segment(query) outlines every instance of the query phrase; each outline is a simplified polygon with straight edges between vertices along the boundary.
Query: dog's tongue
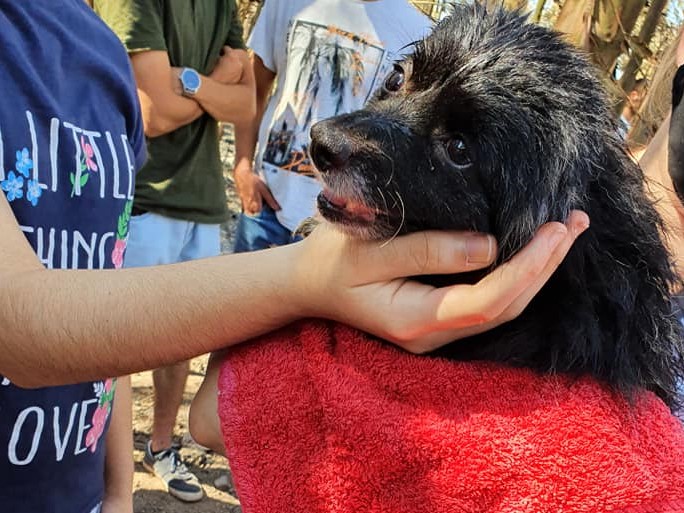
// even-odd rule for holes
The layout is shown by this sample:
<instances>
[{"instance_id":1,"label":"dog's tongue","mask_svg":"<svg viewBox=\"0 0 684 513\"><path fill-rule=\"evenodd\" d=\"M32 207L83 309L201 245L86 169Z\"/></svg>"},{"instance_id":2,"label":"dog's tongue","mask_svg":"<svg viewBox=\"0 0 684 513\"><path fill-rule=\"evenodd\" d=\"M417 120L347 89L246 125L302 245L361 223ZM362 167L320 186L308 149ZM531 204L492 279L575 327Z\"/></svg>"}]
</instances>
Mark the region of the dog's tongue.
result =
<instances>
[{"instance_id":1,"label":"dog's tongue","mask_svg":"<svg viewBox=\"0 0 684 513\"><path fill-rule=\"evenodd\" d=\"M326 188L323 193L329 203L330 203L337 208L344 211L349 216L363 219L367 221L372 222L375 218L376 212L363 203L345 198L334 194L331 190Z\"/></svg>"},{"instance_id":2,"label":"dog's tongue","mask_svg":"<svg viewBox=\"0 0 684 513\"><path fill-rule=\"evenodd\" d=\"M353 217L360 218L370 222L375 219L375 211L367 206L361 203L351 201L347 201L346 205L344 209L347 213Z\"/></svg>"},{"instance_id":3,"label":"dog's tongue","mask_svg":"<svg viewBox=\"0 0 684 513\"><path fill-rule=\"evenodd\" d=\"M328 202L329 202L336 207L343 209L346 207L348 202L346 198L339 196L334 195L332 191L326 188L323 192Z\"/></svg>"}]
</instances>

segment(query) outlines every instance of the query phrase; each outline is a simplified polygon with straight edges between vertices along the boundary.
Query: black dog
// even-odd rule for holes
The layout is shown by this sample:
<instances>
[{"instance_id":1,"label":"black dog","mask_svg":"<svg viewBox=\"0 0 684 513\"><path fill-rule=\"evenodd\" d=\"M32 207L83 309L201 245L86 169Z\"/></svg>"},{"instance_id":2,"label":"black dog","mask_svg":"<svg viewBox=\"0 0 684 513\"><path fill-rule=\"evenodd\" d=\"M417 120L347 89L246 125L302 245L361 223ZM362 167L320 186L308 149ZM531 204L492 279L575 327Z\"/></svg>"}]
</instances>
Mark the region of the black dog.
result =
<instances>
[{"instance_id":1,"label":"black dog","mask_svg":"<svg viewBox=\"0 0 684 513\"><path fill-rule=\"evenodd\" d=\"M312 128L311 155L326 187L318 199L321 215L356 236L375 240L424 229L474 230L492 233L499 242L498 262L505 261L522 248L545 221L565 219L572 208L588 212L592 226L581 236L557 272L519 318L487 333L448 345L437 354L451 358L497 360L546 372L589 373L627 394L638 386L653 390L671 406L675 405L675 384L682 372L682 354L677 323L671 314L668 291L675 278L669 258L659 236L660 219L644 192L644 176L626 153L611 116L603 90L586 59L549 30L527 23L523 16L499 10L491 14L478 6L458 6L453 16L438 25L431 36L415 45L414 54L397 64L379 93L364 110L323 121ZM472 276L451 276L449 283L478 279Z\"/></svg>"}]
</instances>

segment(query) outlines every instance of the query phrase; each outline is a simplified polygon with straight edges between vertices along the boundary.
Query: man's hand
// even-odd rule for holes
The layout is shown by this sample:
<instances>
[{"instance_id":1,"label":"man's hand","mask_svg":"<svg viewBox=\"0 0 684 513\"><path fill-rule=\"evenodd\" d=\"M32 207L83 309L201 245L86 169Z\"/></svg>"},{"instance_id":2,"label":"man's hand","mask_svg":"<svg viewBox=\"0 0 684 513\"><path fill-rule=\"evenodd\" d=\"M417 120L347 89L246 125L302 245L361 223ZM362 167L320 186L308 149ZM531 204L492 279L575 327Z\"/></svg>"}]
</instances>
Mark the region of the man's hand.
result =
<instances>
[{"instance_id":1,"label":"man's hand","mask_svg":"<svg viewBox=\"0 0 684 513\"><path fill-rule=\"evenodd\" d=\"M350 239L324 223L302 242L291 246L291 250L300 252L292 273L293 287L301 289L298 306L304 316L331 318L355 326L398 344L406 350L417 353L429 352L451 341L483 332L517 317L547 281L560 264L575 240L589 226L589 219L583 212L573 211L565 224L554 222L542 226L530 243L511 260L497 268L476 284L436 288L403 277L407 276L460 273L486 267L492 263L496 254L496 244L491 236L469 233L430 232L416 233L398 238L388 243L368 242Z\"/></svg>"},{"instance_id":2,"label":"man's hand","mask_svg":"<svg viewBox=\"0 0 684 513\"><path fill-rule=\"evenodd\" d=\"M280 206L275 199L263 179L253 171L251 164L246 162L241 162L236 165L234 172L235 184L241 201L243 212L248 215L255 215L260 212L264 201L275 211L280 210Z\"/></svg>"},{"instance_id":3,"label":"man's hand","mask_svg":"<svg viewBox=\"0 0 684 513\"><path fill-rule=\"evenodd\" d=\"M226 85L239 83L242 78L244 70L244 61L241 57L239 51L235 50L228 46L224 46L217 62L209 77L221 83Z\"/></svg>"}]
</instances>

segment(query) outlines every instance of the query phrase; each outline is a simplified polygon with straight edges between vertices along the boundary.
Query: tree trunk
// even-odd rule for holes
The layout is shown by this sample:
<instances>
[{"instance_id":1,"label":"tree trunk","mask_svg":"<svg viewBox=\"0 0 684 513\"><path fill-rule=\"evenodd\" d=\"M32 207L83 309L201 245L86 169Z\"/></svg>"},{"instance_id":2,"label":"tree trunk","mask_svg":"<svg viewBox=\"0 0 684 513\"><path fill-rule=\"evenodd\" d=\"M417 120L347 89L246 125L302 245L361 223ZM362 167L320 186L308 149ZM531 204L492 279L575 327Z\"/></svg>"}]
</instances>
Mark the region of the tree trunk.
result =
<instances>
[{"instance_id":1,"label":"tree trunk","mask_svg":"<svg viewBox=\"0 0 684 513\"><path fill-rule=\"evenodd\" d=\"M630 58L625 68L619 82L620 87L625 93L629 93L633 89L636 79L636 72L639 70L641 63L645 57L649 56L650 52L648 45L661 19L662 14L669 0L653 0L648 11L636 40L630 42L631 53Z\"/></svg>"},{"instance_id":2,"label":"tree trunk","mask_svg":"<svg viewBox=\"0 0 684 513\"><path fill-rule=\"evenodd\" d=\"M531 21L534 23L538 24L541 20L541 16L545 6L546 0L537 0L536 3L534 12Z\"/></svg>"},{"instance_id":3,"label":"tree trunk","mask_svg":"<svg viewBox=\"0 0 684 513\"><path fill-rule=\"evenodd\" d=\"M555 25L556 29L568 35L570 42L588 51L596 65L608 75L612 74L617 59L624 49L625 34L629 35L634 27L637 19L647 0L566 0L562 7Z\"/></svg>"},{"instance_id":4,"label":"tree trunk","mask_svg":"<svg viewBox=\"0 0 684 513\"><path fill-rule=\"evenodd\" d=\"M510 10L519 10L517 9L525 10L527 6L527 0L503 0L503 5L505 9Z\"/></svg>"},{"instance_id":5,"label":"tree trunk","mask_svg":"<svg viewBox=\"0 0 684 513\"><path fill-rule=\"evenodd\" d=\"M564 34L567 41L584 50L590 51L590 39L589 35L591 30L595 0L566 0L561 7L559 14L554 26L555 29Z\"/></svg>"},{"instance_id":6,"label":"tree trunk","mask_svg":"<svg viewBox=\"0 0 684 513\"><path fill-rule=\"evenodd\" d=\"M639 16L646 3L646 0L599 0L596 5L594 28L593 32L595 37L592 55L594 60L600 68L612 74L617 59L624 50L626 38L630 35Z\"/></svg>"}]
</instances>

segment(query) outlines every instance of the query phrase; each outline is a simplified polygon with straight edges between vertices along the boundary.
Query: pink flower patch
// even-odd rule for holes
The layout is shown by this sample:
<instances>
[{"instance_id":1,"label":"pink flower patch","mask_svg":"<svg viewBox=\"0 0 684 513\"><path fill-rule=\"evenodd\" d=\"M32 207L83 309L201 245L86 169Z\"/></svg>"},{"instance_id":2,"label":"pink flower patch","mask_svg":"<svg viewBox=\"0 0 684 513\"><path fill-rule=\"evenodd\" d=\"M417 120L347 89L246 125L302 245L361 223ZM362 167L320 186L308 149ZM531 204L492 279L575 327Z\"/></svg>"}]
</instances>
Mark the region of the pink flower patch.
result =
<instances>
[{"instance_id":1,"label":"pink flower patch","mask_svg":"<svg viewBox=\"0 0 684 513\"><path fill-rule=\"evenodd\" d=\"M94 150L90 144L85 142L83 135L80 140L82 149L85 156L86 165L89 170L96 172L99 170L96 164L93 159L94 154Z\"/></svg>"},{"instance_id":2,"label":"pink flower patch","mask_svg":"<svg viewBox=\"0 0 684 513\"><path fill-rule=\"evenodd\" d=\"M113 250L111 255L113 264L116 269L120 269L123 265L123 260L124 254L127 244L127 239L117 239Z\"/></svg>"},{"instance_id":3,"label":"pink flower patch","mask_svg":"<svg viewBox=\"0 0 684 513\"><path fill-rule=\"evenodd\" d=\"M85 444L93 453L96 451L98 442L103 433L110 409L110 403L108 402L103 405L98 407L95 411L92 420L92 426L86 435Z\"/></svg>"}]
</instances>

